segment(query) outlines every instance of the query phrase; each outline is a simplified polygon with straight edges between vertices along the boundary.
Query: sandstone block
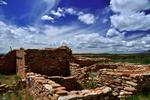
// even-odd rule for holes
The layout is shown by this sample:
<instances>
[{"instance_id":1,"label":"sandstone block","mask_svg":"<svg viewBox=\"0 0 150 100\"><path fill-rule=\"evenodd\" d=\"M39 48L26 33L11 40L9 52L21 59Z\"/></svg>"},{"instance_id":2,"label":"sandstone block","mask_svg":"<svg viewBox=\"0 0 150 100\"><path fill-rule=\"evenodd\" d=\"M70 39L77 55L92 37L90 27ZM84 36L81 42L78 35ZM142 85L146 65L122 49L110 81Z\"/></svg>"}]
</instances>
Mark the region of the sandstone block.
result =
<instances>
[{"instance_id":1,"label":"sandstone block","mask_svg":"<svg viewBox=\"0 0 150 100\"><path fill-rule=\"evenodd\" d=\"M67 89L64 87L58 87L54 89L54 91L65 90Z\"/></svg>"},{"instance_id":2,"label":"sandstone block","mask_svg":"<svg viewBox=\"0 0 150 100\"><path fill-rule=\"evenodd\" d=\"M104 87L106 88L102 89L102 93L106 94L107 93L112 91L112 88L108 87Z\"/></svg>"},{"instance_id":3,"label":"sandstone block","mask_svg":"<svg viewBox=\"0 0 150 100\"><path fill-rule=\"evenodd\" d=\"M0 87L1 88L6 86L6 84L1 84Z\"/></svg>"},{"instance_id":4,"label":"sandstone block","mask_svg":"<svg viewBox=\"0 0 150 100\"><path fill-rule=\"evenodd\" d=\"M77 100L76 95L70 95L66 96L61 96L57 99L60 100Z\"/></svg>"},{"instance_id":5,"label":"sandstone block","mask_svg":"<svg viewBox=\"0 0 150 100\"><path fill-rule=\"evenodd\" d=\"M54 88L60 87L62 85L55 83L54 83L50 85Z\"/></svg>"},{"instance_id":6,"label":"sandstone block","mask_svg":"<svg viewBox=\"0 0 150 100\"><path fill-rule=\"evenodd\" d=\"M125 87L124 90L126 91L133 92L137 90L133 87Z\"/></svg>"},{"instance_id":7,"label":"sandstone block","mask_svg":"<svg viewBox=\"0 0 150 100\"><path fill-rule=\"evenodd\" d=\"M53 93L54 91L51 85L47 84L45 84L44 87L48 90L49 90L50 93Z\"/></svg>"},{"instance_id":8,"label":"sandstone block","mask_svg":"<svg viewBox=\"0 0 150 100\"><path fill-rule=\"evenodd\" d=\"M89 94L85 94L84 97L85 100L89 100L93 98L98 96L98 94L96 93L87 93Z\"/></svg>"},{"instance_id":9,"label":"sandstone block","mask_svg":"<svg viewBox=\"0 0 150 100\"><path fill-rule=\"evenodd\" d=\"M119 95L118 92L113 91L112 94L114 96L118 96Z\"/></svg>"},{"instance_id":10,"label":"sandstone block","mask_svg":"<svg viewBox=\"0 0 150 100\"><path fill-rule=\"evenodd\" d=\"M60 90L56 92L56 94L61 95L67 95L68 93L68 91L64 90Z\"/></svg>"},{"instance_id":11,"label":"sandstone block","mask_svg":"<svg viewBox=\"0 0 150 100\"><path fill-rule=\"evenodd\" d=\"M132 86L137 86L138 84L134 82L130 81L126 81L126 83Z\"/></svg>"}]
</instances>

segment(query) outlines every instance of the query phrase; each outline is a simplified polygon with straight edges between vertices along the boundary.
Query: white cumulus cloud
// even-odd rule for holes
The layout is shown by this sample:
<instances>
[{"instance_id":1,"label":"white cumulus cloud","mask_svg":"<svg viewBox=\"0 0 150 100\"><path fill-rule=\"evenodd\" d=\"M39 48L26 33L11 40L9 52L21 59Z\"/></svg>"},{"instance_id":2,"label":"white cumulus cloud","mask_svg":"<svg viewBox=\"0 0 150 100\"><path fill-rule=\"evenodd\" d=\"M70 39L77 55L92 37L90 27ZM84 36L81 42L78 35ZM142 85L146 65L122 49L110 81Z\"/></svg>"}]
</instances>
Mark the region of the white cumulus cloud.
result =
<instances>
[{"instance_id":1,"label":"white cumulus cloud","mask_svg":"<svg viewBox=\"0 0 150 100\"><path fill-rule=\"evenodd\" d=\"M112 28L108 30L106 34L107 37L112 37L120 35L121 33L116 30L117 29Z\"/></svg>"},{"instance_id":2,"label":"white cumulus cloud","mask_svg":"<svg viewBox=\"0 0 150 100\"><path fill-rule=\"evenodd\" d=\"M73 32L71 31L77 28L74 26L69 26L71 27L65 26L55 26L45 25L37 27L32 26L22 27L17 26L10 24L8 24L2 21L0 21L0 52L6 52L8 51L10 46L14 49L15 48L21 48L19 47L28 48L43 48L53 46L59 46L60 41L62 41L67 34Z\"/></svg>"},{"instance_id":3,"label":"white cumulus cloud","mask_svg":"<svg viewBox=\"0 0 150 100\"><path fill-rule=\"evenodd\" d=\"M90 13L86 13L81 11L78 11L72 8L59 8L55 10L51 10L50 14L54 16L54 18L52 19L56 20L61 17L65 17L66 14L68 14L72 15L77 16L78 20L86 24L94 24L96 22L97 18L96 16L95 18L95 15ZM47 17L49 16L44 15Z\"/></svg>"},{"instance_id":4,"label":"white cumulus cloud","mask_svg":"<svg viewBox=\"0 0 150 100\"><path fill-rule=\"evenodd\" d=\"M150 0L111 0L110 5L111 8L113 12L117 13L115 14L110 17L112 26L120 30L121 31L132 31L141 30L145 31L150 29L150 14L145 14L143 10L146 10L150 9Z\"/></svg>"},{"instance_id":5,"label":"white cumulus cloud","mask_svg":"<svg viewBox=\"0 0 150 100\"><path fill-rule=\"evenodd\" d=\"M78 16L78 18L80 21L85 23L86 24L94 24L96 21L96 17L92 14L88 13L86 14L82 14Z\"/></svg>"},{"instance_id":6,"label":"white cumulus cloud","mask_svg":"<svg viewBox=\"0 0 150 100\"><path fill-rule=\"evenodd\" d=\"M111 0L110 4L111 8L114 12L126 13L135 12L139 11L144 10L150 9L150 1L148 0Z\"/></svg>"},{"instance_id":7,"label":"white cumulus cloud","mask_svg":"<svg viewBox=\"0 0 150 100\"><path fill-rule=\"evenodd\" d=\"M122 31L124 30L128 31L141 30L146 30L150 29L150 14L146 15L142 12L140 14L140 12L138 13L129 14L125 14L115 15L111 16L111 22L114 27Z\"/></svg>"},{"instance_id":8,"label":"white cumulus cloud","mask_svg":"<svg viewBox=\"0 0 150 100\"><path fill-rule=\"evenodd\" d=\"M111 29L108 37L103 36L99 33L93 33L91 29L83 29L73 25L74 26L57 26L45 25L37 27L36 26L20 27L10 24L5 23L1 21L0 22L0 48L1 52L5 52L8 51L10 46L14 49L14 48L18 48L22 47L27 48L37 48L54 47L58 46L62 43L64 43L72 47L73 51L84 52L95 52L93 53L100 52L127 52L135 52L135 50L141 51L144 50L148 50L150 47L150 35L143 36L138 39L131 40L127 40L122 36L118 35L114 36L115 33L112 32L117 32L114 28ZM116 34L120 34L122 33L118 33Z\"/></svg>"},{"instance_id":9,"label":"white cumulus cloud","mask_svg":"<svg viewBox=\"0 0 150 100\"><path fill-rule=\"evenodd\" d=\"M58 8L57 11L53 10L51 12L52 15L59 17L64 16L64 10L60 8Z\"/></svg>"},{"instance_id":10,"label":"white cumulus cloud","mask_svg":"<svg viewBox=\"0 0 150 100\"><path fill-rule=\"evenodd\" d=\"M67 7L66 12L70 14L75 15L77 14L77 10L76 12L73 8L68 8Z\"/></svg>"},{"instance_id":11,"label":"white cumulus cloud","mask_svg":"<svg viewBox=\"0 0 150 100\"><path fill-rule=\"evenodd\" d=\"M43 20L55 21L53 20L55 19L50 16L46 15L45 15L40 18Z\"/></svg>"}]
</instances>

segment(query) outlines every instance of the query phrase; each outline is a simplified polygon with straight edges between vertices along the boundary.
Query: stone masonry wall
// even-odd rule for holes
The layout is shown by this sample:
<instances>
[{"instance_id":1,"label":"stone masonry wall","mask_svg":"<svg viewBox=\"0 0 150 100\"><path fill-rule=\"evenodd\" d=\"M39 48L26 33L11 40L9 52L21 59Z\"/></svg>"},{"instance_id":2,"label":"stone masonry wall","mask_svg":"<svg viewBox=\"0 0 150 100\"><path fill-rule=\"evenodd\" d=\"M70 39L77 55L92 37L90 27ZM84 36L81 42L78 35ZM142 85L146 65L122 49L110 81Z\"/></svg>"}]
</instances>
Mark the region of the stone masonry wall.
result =
<instances>
[{"instance_id":1,"label":"stone masonry wall","mask_svg":"<svg viewBox=\"0 0 150 100\"><path fill-rule=\"evenodd\" d=\"M46 78L56 82L56 83L60 84L65 87L67 88L65 89L69 91L74 90L79 90L83 89L77 81L75 77L71 76L66 77L58 76L48 76L50 77L47 76Z\"/></svg>"},{"instance_id":2,"label":"stone masonry wall","mask_svg":"<svg viewBox=\"0 0 150 100\"><path fill-rule=\"evenodd\" d=\"M21 77L23 79L24 79L26 75L26 72L27 68L26 70L25 59L25 50L23 49L19 49L21 50L16 50L16 69L17 75Z\"/></svg>"},{"instance_id":3,"label":"stone masonry wall","mask_svg":"<svg viewBox=\"0 0 150 100\"><path fill-rule=\"evenodd\" d=\"M80 57L74 57L73 62L79 64L81 68L82 67L89 66L94 64L97 63L108 62L111 60L107 58L94 58L82 57L78 56Z\"/></svg>"},{"instance_id":4,"label":"stone masonry wall","mask_svg":"<svg viewBox=\"0 0 150 100\"><path fill-rule=\"evenodd\" d=\"M111 87L112 89L112 95L116 97L121 99L134 94L148 91L150 88L150 67L149 65L145 66L129 64L95 64L91 66L87 67L80 67L80 65L74 63L70 63L71 71L71 75L75 76L77 78L78 82L83 84L84 83L88 82L90 79L88 75L89 71L91 74L91 72L96 76L94 76L92 81L97 83L97 85L98 87L103 86Z\"/></svg>"},{"instance_id":5,"label":"stone masonry wall","mask_svg":"<svg viewBox=\"0 0 150 100\"><path fill-rule=\"evenodd\" d=\"M113 95L115 95L119 97L120 98L124 98L125 96L132 95L136 93L141 93L139 92L145 91L146 87L148 89L150 89L150 85L149 87L150 81L150 73L149 71L141 72L138 73L138 72L134 74L135 73L133 71L123 71L121 72L109 69L102 69L104 70L99 70L97 73L97 75L95 79L97 82L103 86L103 85L111 87L113 90ZM134 73L132 74L128 74L130 73ZM126 72L130 72L128 73Z\"/></svg>"},{"instance_id":6,"label":"stone masonry wall","mask_svg":"<svg viewBox=\"0 0 150 100\"><path fill-rule=\"evenodd\" d=\"M77 91L73 90L71 91L67 91L66 87L65 87L60 84L56 83L56 82L46 78L43 76L39 74L31 73L27 73L27 81L26 87L27 85L27 90L33 98L33 100L117 100L117 98L115 98L112 96L110 95L112 94L111 91L112 89L109 87L105 87L105 86L94 89L84 90Z\"/></svg>"},{"instance_id":7,"label":"stone masonry wall","mask_svg":"<svg viewBox=\"0 0 150 100\"><path fill-rule=\"evenodd\" d=\"M52 49L41 50L35 49L29 49L25 51L26 55L25 53L25 61L26 67L28 67L31 71L36 73L43 74L51 76L69 76L70 74L69 66L69 62L71 58L72 54L71 50L67 47L58 47L60 48Z\"/></svg>"},{"instance_id":8,"label":"stone masonry wall","mask_svg":"<svg viewBox=\"0 0 150 100\"><path fill-rule=\"evenodd\" d=\"M40 50L38 49L29 49L25 50L21 48L21 49L14 50L12 51L0 58L0 73L6 74L17 73L21 78L25 78L25 73L30 71L46 75L53 76L69 76L70 74L69 63L72 57L72 52L68 47L62 46L63 47L55 48L49 48Z\"/></svg>"},{"instance_id":9,"label":"stone masonry wall","mask_svg":"<svg viewBox=\"0 0 150 100\"><path fill-rule=\"evenodd\" d=\"M9 74L17 72L16 71L16 51L14 50L15 51L11 51L7 54L2 57L1 56L0 69L0 73L5 74Z\"/></svg>"}]
</instances>

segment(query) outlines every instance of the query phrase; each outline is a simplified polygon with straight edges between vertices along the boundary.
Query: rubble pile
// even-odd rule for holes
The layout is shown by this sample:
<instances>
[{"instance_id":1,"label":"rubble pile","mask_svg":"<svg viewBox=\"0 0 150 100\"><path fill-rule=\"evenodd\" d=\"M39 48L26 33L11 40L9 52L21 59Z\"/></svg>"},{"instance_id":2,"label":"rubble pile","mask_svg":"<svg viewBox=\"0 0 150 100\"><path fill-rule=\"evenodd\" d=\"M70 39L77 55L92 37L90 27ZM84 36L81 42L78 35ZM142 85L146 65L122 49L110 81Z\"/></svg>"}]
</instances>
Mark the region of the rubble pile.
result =
<instances>
[{"instance_id":1,"label":"rubble pile","mask_svg":"<svg viewBox=\"0 0 150 100\"><path fill-rule=\"evenodd\" d=\"M8 92L13 92L17 90L18 89L25 88L26 86L26 85L25 81L19 80L21 81L15 82L14 83L10 85L6 84L1 84L0 82L0 94Z\"/></svg>"},{"instance_id":2,"label":"rubble pile","mask_svg":"<svg viewBox=\"0 0 150 100\"><path fill-rule=\"evenodd\" d=\"M5 84L0 84L0 94L5 92L8 91L8 86Z\"/></svg>"}]
</instances>

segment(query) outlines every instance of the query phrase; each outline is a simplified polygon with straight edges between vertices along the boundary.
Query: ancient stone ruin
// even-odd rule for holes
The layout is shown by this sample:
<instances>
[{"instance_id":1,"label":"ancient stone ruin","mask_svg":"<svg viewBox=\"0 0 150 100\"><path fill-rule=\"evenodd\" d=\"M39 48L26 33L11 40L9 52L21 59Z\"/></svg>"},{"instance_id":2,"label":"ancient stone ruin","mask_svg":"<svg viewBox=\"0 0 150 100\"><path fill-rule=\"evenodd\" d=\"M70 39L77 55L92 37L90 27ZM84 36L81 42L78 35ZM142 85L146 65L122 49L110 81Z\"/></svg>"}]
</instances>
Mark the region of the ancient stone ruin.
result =
<instances>
[{"instance_id":1,"label":"ancient stone ruin","mask_svg":"<svg viewBox=\"0 0 150 100\"><path fill-rule=\"evenodd\" d=\"M65 46L57 48L41 49L42 50L36 49L29 49L25 50L23 48L11 51L4 56L0 58L1 63L0 64L0 73L7 74L15 73L23 79L26 83L26 91L32 96L33 100L117 100L124 99L128 96L136 94L145 91L150 88L149 83L150 85L150 65L139 65L127 64L113 63L109 63L110 59L100 58L73 57L71 49Z\"/></svg>"},{"instance_id":2,"label":"ancient stone ruin","mask_svg":"<svg viewBox=\"0 0 150 100\"><path fill-rule=\"evenodd\" d=\"M66 47L59 47L61 48L53 49L55 48L49 49L45 49L41 50L35 49L29 49L25 50L22 48L18 50L15 50L11 51L7 54L1 58L0 71L0 73L8 74L16 72L21 78L25 78L27 72L33 72L50 76L68 76L70 75L69 66L70 58L71 60L72 53L70 49Z\"/></svg>"}]
</instances>

